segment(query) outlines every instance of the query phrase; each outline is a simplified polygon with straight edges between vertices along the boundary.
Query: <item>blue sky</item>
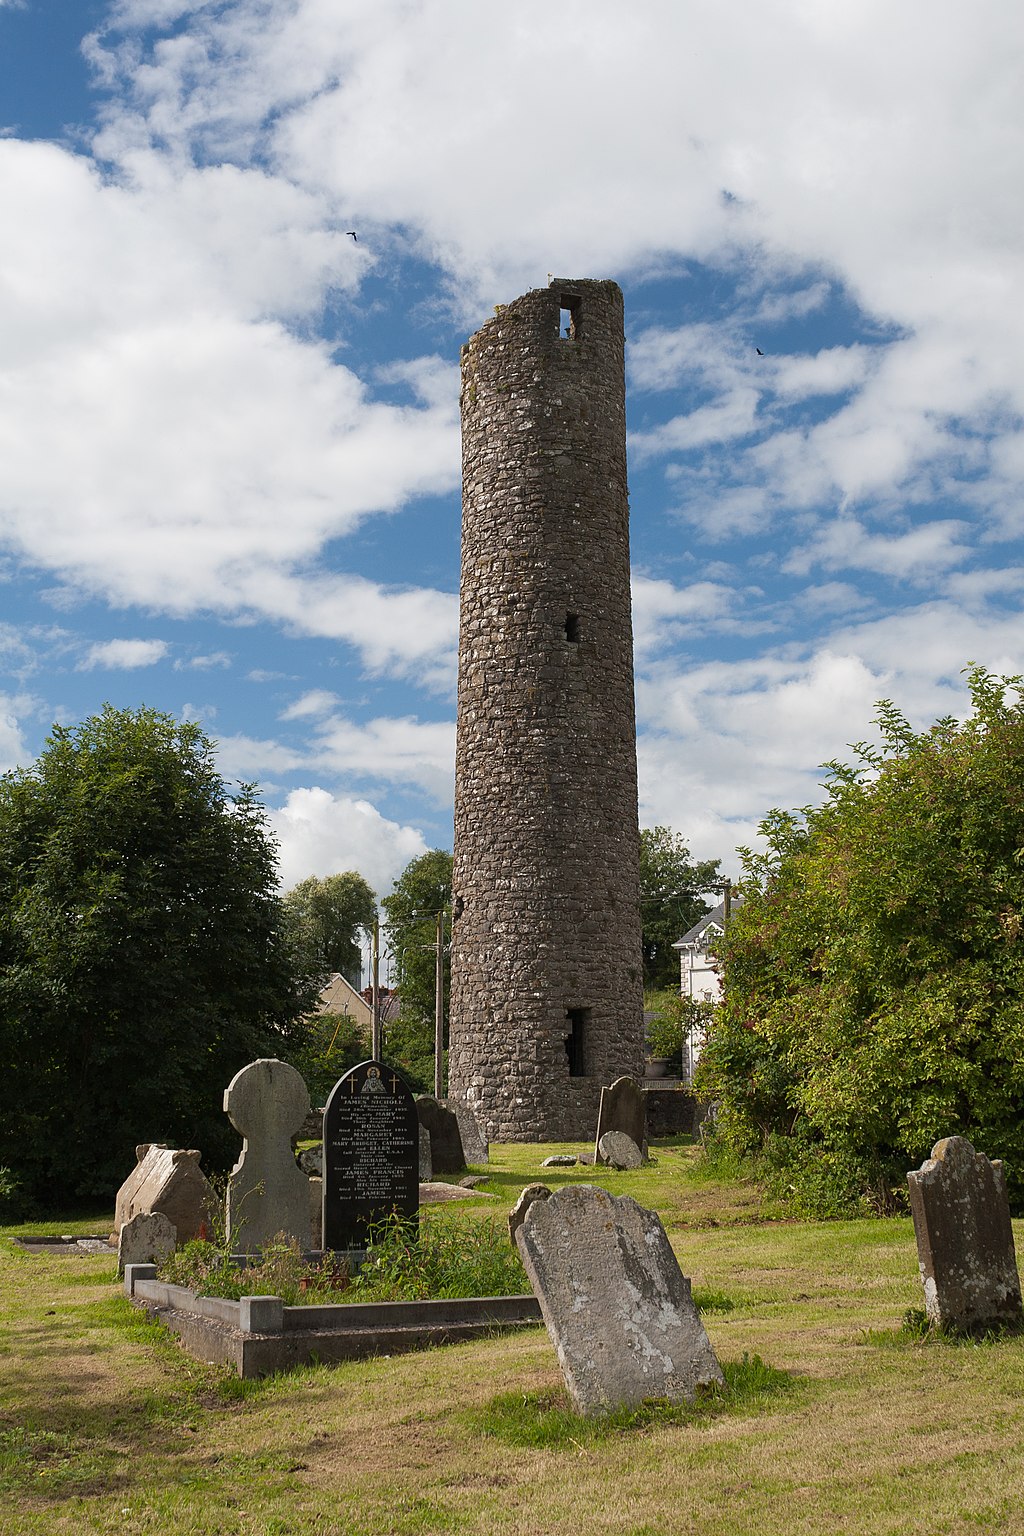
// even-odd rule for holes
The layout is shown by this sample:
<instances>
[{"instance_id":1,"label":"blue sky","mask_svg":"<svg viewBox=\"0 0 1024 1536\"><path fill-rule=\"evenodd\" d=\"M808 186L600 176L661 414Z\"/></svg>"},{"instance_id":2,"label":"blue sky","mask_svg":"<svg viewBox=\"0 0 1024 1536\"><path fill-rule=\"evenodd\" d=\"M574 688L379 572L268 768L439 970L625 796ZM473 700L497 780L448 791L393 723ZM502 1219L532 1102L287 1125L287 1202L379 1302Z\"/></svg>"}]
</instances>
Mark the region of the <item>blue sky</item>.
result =
<instances>
[{"instance_id":1,"label":"blue sky","mask_svg":"<svg viewBox=\"0 0 1024 1536\"><path fill-rule=\"evenodd\" d=\"M964 709L963 666L1021 670L1024 358L1022 66L1024 14L1001 3L753 0L527 0L483 7L478 0L0 0L0 769L32 761L53 722L143 703L200 721L217 741L224 775L261 784L281 846L283 883L355 866L382 892L413 854L450 843L459 531L458 349L497 304L558 275L617 278L626 295L641 821L670 824L731 873L765 812L814 799L821 764L867 734L874 700L891 696L917 725Z\"/></svg>"}]
</instances>

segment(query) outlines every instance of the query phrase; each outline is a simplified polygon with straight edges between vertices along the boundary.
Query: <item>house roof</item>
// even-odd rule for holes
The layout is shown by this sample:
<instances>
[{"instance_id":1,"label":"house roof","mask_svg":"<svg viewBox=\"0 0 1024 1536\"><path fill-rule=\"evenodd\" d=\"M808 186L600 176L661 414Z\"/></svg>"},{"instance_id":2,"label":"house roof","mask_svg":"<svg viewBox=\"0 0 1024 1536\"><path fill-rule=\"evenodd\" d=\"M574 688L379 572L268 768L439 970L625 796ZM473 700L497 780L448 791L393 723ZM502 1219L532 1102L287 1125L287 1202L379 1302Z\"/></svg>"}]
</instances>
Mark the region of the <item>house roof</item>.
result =
<instances>
[{"instance_id":1,"label":"house roof","mask_svg":"<svg viewBox=\"0 0 1024 1536\"><path fill-rule=\"evenodd\" d=\"M705 948L707 940L724 932L725 908L723 901L705 915L672 946L677 949L688 948ZM743 899L741 894L733 894L730 907L734 910L742 905Z\"/></svg>"}]
</instances>

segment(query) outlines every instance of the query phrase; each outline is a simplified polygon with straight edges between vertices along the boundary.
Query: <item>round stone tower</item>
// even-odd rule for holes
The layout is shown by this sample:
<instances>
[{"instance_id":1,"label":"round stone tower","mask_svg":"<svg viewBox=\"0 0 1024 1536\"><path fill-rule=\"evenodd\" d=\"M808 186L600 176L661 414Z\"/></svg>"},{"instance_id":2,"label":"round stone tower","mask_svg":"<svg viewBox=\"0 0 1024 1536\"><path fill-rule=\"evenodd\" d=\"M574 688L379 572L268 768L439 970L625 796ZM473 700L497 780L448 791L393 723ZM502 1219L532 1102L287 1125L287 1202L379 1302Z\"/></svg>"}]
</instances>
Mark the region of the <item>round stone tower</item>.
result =
<instances>
[{"instance_id":1,"label":"round stone tower","mask_svg":"<svg viewBox=\"0 0 1024 1536\"><path fill-rule=\"evenodd\" d=\"M463 528L454 847L449 1093L472 1108L489 1139L558 1140L589 1137L595 1130L600 1087L623 1074L642 1074L643 1048L637 789L625 438L623 300L615 282L557 280L500 308L462 350Z\"/></svg>"}]
</instances>

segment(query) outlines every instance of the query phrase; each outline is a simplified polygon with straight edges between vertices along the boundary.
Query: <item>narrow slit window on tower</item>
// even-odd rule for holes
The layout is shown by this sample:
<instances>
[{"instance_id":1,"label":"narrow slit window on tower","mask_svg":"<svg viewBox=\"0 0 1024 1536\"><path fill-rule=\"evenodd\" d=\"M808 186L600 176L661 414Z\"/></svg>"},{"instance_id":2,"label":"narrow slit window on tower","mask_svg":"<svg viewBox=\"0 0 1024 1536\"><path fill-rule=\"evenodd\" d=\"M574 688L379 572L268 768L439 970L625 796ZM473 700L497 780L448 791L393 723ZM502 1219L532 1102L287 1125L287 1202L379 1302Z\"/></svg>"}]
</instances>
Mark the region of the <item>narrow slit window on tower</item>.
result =
<instances>
[{"instance_id":1,"label":"narrow slit window on tower","mask_svg":"<svg viewBox=\"0 0 1024 1536\"><path fill-rule=\"evenodd\" d=\"M563 294L559 301L559 336L561 340L573 341L577 340L579 329L579 300L577 296Z\"/></svg>"},{"instance_id":2,"label":"narrow slit window on tower","mask_svg":"<svg viewBox=\"0 0 1024 1536\"><path fill-rule=\"evenodd\" d=\"M580 628L579 615L567 612L565 619L565 633L567 641L574 643L578 643L580 639Z\"/></svg>"},{"instance_id":3,"label":"narrow slit window on tower","mask_svg":"<svg viewBox=\"0 0 1024 1536\"><path fill-rule=\"evenodd\" d=\"M590 1015L590 1008L569 1008L566 1013L568 1032L564 1038L570 1077L582 1077L586 1075L586 1040Z\"/></svg>"}]
</instances>

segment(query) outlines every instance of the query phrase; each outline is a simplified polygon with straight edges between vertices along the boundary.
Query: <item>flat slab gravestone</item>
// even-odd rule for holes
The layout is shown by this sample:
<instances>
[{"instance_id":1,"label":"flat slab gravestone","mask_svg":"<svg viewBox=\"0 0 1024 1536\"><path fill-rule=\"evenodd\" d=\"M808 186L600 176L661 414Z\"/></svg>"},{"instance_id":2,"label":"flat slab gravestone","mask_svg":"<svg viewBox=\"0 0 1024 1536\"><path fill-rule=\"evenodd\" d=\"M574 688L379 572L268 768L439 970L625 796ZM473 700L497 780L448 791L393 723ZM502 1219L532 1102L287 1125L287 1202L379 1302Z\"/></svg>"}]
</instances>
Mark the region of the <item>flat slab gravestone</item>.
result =
<instances>
[{"instance_id":1,"label":"flat slab gravestone","mask_svg":"<svg viewBox=\"0 0 1024 1536\"><path fill-rule=\"evenodd\" d=\"M575 1406L583 1415L594 1415L622 1405L637 1406L647 1398L692 1401L702 1388L723 1382L722 1372L659 1217L629 1197L616 1197L592 1185L567 1186L529 1202L514 1235Z\"/></svg>"},{"instance_id":2,"label":"flat slab gravestone","mask_svg":"<svg viewBox=\"0 0 1024 1536\"><path fill-rule=\"evenodd\" d=\"M244 1139L241 1155L228 1180L226 1210L227 1239L234 1251L252 1253L260 1250L280 1233L294 1239L303 1252L311 1247L309 1176L298 1166L292 1148L292 1139L309 1114L310 1102L305 1082L296 1069L278 1059L258 1059L237 1073L224 1093L224 1111Z\"/></svg>"},{"instance_id":3,"label":"flat slab gravestone","mask_svg":"<svg viewBox=\"0 0 1024 1536\"><path fill-rule=\"evenodd\" d=\"M1002 1162L978 1153L967 1139L955 1135L938 1142L920 1169L907 1175L927 1316L936 1326L973 1331L990 1325L1022 1321L1022 1300Z\"/></svg>"},{"instance_id":4,"label":"flat slab gravestone","mask_svg":"<svg viewBox=\"0 0 1024 1536\"><path fill-rule=\"evenodd\" d=\"M184 1243L198 1237L204 1224L209 1222L217 1207L216 1195L200 1166L201 1154L198 1150L172 1149L158 1144L141 1144L136 1148L137 1164L116 1195L114 1232L119 1233L124 1224L140 1214L159 1213L165 1215L174 1227L178 1242Z\"/></svg>"},{"instance_id":5,"label":"flat slab gravestone","mask_svg":"<svg viewBox=\"0 0 1024 1536\"><path fill-rule=\"evenodd\" d=\"M601 1136L598 1146L598 1154L601 1162L620 1170L634 1170L643 1166L644 1158L640 1148L625 1132L615 1131L608 1131Z\"/></svg>"},{"instance_id":6,"label":"flat slab gravestone","mask_svg":"<svg viewBox=\"0 0 1024 1536\"><path fill-rule=\"evenodd\" d=\"M118 1244L118 1275L123 1276L126 1264L159 1264L173 1253L176 1245L176 1230L168 1218L160 1212L141 1212L123 1224L120 1229Z\"/></svg>"},{"instance_id":7,"label":"flat slab gravestone","mask_svg":"<svg viewBox=\"0 0 1024 1536\"><path fill-rule=\"evenodd\" d=\"M341 1251L361 1251L367 1247L371 1229L394 1213L413 1223L418 1221L419 1192L419 1120L413 1095L399 1073L381 1061L366 1061L351 1069L335 1085L324 1111L323 1248Z\"/></svg>"},{"instance_id":8,"label":"flat slab gravestone","mask_svg":"<svg viewBox=\"0 0 1024 1536\"><path fill-rule=\"evenodd\" d=\"M432 1170L434 1175L465 1172L467 1166L457 1115L432 1096L424 1095L416 1099L416 1109L420 1122L428 1131L430 1138Z\"/></svg>"},{"instance_id":9,"label":"flat slab gravestone","mask_svg":"<svg viewBox=\"0 0 1024 1536\"><path fill-rule=\"evenodd\" d=\"M608 1086L601 1089L595 1145L595 1155L600 1161L600 1142L603 1135L611 1131L621 1132L630 1138L643 1153L646 1147L647 1100L644 1091L632 1077L622 1076Z\"/></svg>"}]
</instances>

